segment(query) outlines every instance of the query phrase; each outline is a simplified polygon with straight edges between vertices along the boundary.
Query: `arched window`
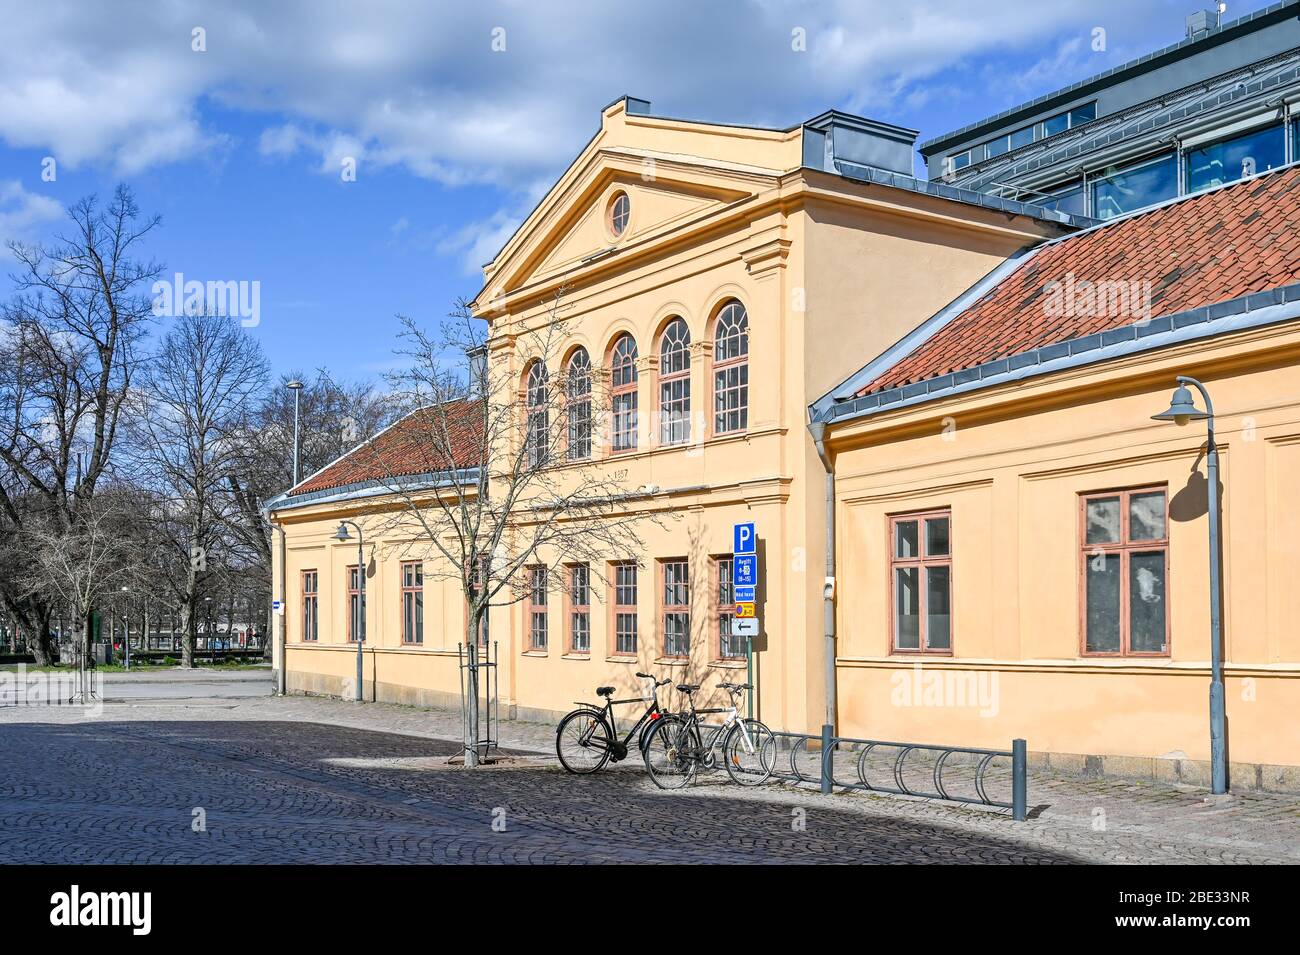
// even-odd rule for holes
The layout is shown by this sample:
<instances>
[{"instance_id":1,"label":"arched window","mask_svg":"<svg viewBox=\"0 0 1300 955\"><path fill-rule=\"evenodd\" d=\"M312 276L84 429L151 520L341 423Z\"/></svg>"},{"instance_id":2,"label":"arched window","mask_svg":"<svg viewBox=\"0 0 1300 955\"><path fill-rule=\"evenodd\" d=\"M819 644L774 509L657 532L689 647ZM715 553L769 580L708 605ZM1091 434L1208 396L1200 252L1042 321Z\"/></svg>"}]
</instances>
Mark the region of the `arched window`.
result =
<instances>
[{"instance_id":1,"label":"arched window","mask_svg":"<svg viewBox=\"0 0 1300 955\"><path fill-rule=\"evenodd\" d=\"M616 238L621 237L626 230L630 217L630 200L626 193L618 192L610 203L607 210L607 223L611 233Z\"/></svg>"},{"instance_id":2,"label":"arched window","mask_svg":"<svg viewBox=\"0 0 1300 955\"><path fill-rule=\"evenodd\" d=\"M550 422L547 401L547 372L542 362L536 361L530 368L527 376L525 401L527 418L526 441L527 460L530 467L538 467L545 463L548 455L549 433Z\"/></svg>"},{"instance_id":3,"label":"arched window","mask_svg":"<svg viewBox=\"0 0 1300 955\"><path fill-rule=\"evenodd\" d=\"M685 321L676 317L666 327L661 338L659 370L659 403L661 443L666 444L686 443L690 438L690 335Z\"/></svg>"},{"instance_id":4,"label":"arched window","mask_svg":"<svg viewBox=\"0 0 1300 955\"><path fill-rule=\"evenodd\" d=\"M637 364L638 354L635 342L630 335L624 334L617 339L611 352L612 449L615 453L637 449L638 410L637 385Z\"/></svg>"},{"instance_id":5,"label":"arched window","mask_svg":"<svg viewBox=\"0 0 1300 955\"><path fill-rule=\"evenodd\" d=\"M732 300L723 307L716 320L714 334L714 432L720 434L746 430L748 421L748 321L745 309L739 302Z\"/></svg>"},{"instance_id":6,"label":"arched window","mask_svg":"<svg viewBox=\"0 0 1300 955\"><path fill-rule=\"evenodd\" d=\"M567 457L571 460L588 459L591 455L591 394L592 390L591 363L587 351L580 347L573 352L566 365L565 380L567 431Z\"/></svg>"}]
</instances>

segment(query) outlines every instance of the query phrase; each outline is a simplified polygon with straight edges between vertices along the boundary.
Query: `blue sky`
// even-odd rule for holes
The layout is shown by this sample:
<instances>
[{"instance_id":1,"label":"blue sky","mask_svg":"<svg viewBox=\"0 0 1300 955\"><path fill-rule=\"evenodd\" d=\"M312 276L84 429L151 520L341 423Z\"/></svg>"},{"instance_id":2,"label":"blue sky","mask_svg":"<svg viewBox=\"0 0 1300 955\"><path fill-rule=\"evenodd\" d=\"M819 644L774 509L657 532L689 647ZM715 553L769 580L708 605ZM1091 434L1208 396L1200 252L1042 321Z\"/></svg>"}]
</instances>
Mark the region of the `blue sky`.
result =
<instances>
[{"instance_id":1,"label":"blue sky","mask_svg":"<svg viewBox=\"0 0 1300 955\"><path fill-rule=\"evenodd\" d=\"M596 129L601 106L625 93L651 100L656 114L787 127L833 106L921 130L921 141L1181 39L1192 0L1094 0L1088 3L940 0L925 3L795 2L634 2L321 3L79 2L0 2L6 35L0 46L0 238L38 241L58 230L65 205L88 193L107 195L118 181L132 185L143 208L164 217L149 249L168 269L194 279L261 282L261 324L254 330L277 371L324 368L347 380L376 377L392 364L398 312L435 324L458 296L471 297L479 288L479 270ZM1268 4L1235 0L1226 15L1234 19ZM356 181L340 177L344 157L356 158ZM46 156L56 159L56 181L41 179ZM795 29L804 30L806 50L792 49ZM1104 29L1105 49L1093 50L1094 29Z\"/></svg>"}]
</instances>

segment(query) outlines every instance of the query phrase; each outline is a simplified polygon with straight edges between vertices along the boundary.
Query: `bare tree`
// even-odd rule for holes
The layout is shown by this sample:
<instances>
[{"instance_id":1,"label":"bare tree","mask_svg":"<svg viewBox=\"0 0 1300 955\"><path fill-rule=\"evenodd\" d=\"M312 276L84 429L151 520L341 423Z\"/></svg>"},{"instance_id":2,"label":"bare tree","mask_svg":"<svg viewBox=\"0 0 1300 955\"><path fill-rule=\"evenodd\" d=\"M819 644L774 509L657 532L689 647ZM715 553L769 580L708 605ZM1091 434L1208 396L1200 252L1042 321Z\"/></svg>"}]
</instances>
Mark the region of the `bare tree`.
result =
<instances>
[{"instance_id":1,"label":"bare tree","mask_svg":"<svg viewBox=\"0 0 1300 955\"><path fill-rule=\"evenodd\" d=\"M265 627L264 655L269 658L274 621L270 608L272 549L271 529L262 512L267 501L292 485L294 399L286 386L291 380L304 382L299 394L300 476L306 478L391 422L395 405L378 394L373 385L339 383L322 369L312 378L298 374L281 375L279 386L268 390L252 413L240 446L241 452L228 479L240 519L231 524L232 544L243 548L250 574L255 576L263 590L267 616Z\"/></svg>"},{"instance_id":2,"label":"bare tree","mask_svg":"<svg viewBox=\"0 0 1300 955\"><path fill-rule=\"evenodd\" d=\"M151 314L151 302L142 289L162 271L156 263L136 259L138 248L160 220L142 216L128 187L119 186L109 204L101 206L94 196L80 200L68 210L72 228L51 246L8 244L20 268L12 277L18 292L3 310L4 339L0 370L0 536L20 536L27 520L35 520L42 540L53 534L77 534L100 481L108 474L125 402L137 363L137 348ZM0 601L36 638L30 643L39 663L50 663L53 654L48 638L51 610L44 590L24 588L22 597L12 583L21 577L21 567L0 567Z\"/></svg>"},{"instance_id":3,"label":"bare tree","mask_svg":"<svg viewBox=\"0 0 1300 955\"><path fill-rule=\"evenodd\" d=\"M388 431L357 451L399 503L397 510L375 511L370 520L401 529L417 549L440 558L425 564L425 577L457 580L468 607L465 644L472 649L480 642L489 610L524 600L568 564L586 564L594 586L609 552L642 553L638 525L661 518L628 504L649 494L628 490L619 476L592 455L605 419L593 412L603 406L604 376L587 364L562 361L568 340L558 295L548 314L532 326L497 330L514 337L514 349L489 356L486 325L473 317L465 303L460 302L436 334L403 317L403 367L389 376L395 397L408 412L397 437ZM479 739L467 730L465 759L469 766L479 761ZM467 693L471 726L477 726L476 692ZM635 416L615 426L637 428ZM401 455L393 455L392 443L400 442Z\"/></svg>"},{"instance_id":4,"label":"bare tree","mask_svg":"<svg viewBox=\"0 0 1300 955\"><path fill-rule=\"evenodd\" d=\"M205 593L209 563L217 560L232 524L238 520L237 503L230 492L230 476L237 472L243 453L241 443L248 432L249 412L266 383L267 366L259 346L235 320L223 316L202 313L180 316L164 337L159 353L144 367L143 386L135 396L139 412L133 416L141 464L161 498L158 517L169 552L161 567L161 580L181 618L183 666L193 667L198 612Z\"/></svg>"}]
</instances>

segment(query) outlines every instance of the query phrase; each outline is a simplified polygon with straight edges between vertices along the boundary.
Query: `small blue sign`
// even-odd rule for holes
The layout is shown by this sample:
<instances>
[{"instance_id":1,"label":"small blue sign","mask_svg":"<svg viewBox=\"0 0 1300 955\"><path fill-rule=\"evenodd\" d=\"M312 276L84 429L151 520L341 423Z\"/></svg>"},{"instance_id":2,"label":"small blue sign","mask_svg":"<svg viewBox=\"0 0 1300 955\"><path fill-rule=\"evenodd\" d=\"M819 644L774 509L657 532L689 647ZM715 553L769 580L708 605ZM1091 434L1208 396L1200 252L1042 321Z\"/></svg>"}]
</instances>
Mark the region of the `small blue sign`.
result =
<instances>
[{"instance_id":1,"label":"small blue sign","mask_svg":"<svg viewBox=\"0 0 1300 955\"><path fill-rule=\"evenodd\" d=\"M733 586L734 598L734 602L752 602L756 601L756 588L752 585L744 586Z\"/></svg>"},{"instance_id":2,"label":"small blue sign","mask_svg":"<svg viewBox=\"0 0 1300 955\"><path fill-rule=\"evenodd\" d=\"M736 588L747 587L755 587L757 582L757 560L756 555L751 554L747 555L736 555L733 560L733 584Z\"/></svg>"},{"instance_id":3,"label":"small blue sign","mask_svg":"<svg viewBox=\"0 0 1300 955\"><path fill-rule=\"evenodd\" d=\"M733 532L734 536L733 554L756 554L756 543L755 526L753 522L735 523Z\"/></svg>"}]
</instances>

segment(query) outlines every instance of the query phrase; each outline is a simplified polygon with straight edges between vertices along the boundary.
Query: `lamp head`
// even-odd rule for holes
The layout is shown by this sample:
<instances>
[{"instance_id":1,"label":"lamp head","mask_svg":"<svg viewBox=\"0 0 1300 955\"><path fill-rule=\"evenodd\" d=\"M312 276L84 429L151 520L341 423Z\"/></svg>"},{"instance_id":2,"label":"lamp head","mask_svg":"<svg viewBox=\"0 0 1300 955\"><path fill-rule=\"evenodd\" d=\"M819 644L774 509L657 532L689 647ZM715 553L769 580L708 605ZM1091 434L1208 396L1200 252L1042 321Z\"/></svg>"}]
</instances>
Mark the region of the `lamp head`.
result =
<instances>
[{"instance_id":1,"label":"lamp head","mask_svg":"<svg viewBox=\"0 0 1300 955\"><path fill-rule=\"evenodd\" d=\"M1152 416L1153 420L1172 421L1181 426L1192 420L1202 420L1208 418L1208 414L1197 408L1191 393L1185 386L1180 385L1173 394L1169 409L1156 415Z\"/></svg>"},{"instance_id":2,"label":"lamp head","mask_svg":"<svg viewBox=\"0 0 1300 955\"><path fill-rule=\"evenodd\" d=\"M347 525L341 521L334 536L334 539L344 542L351 540Z\"/></svg>"},{"instance_id":3,"label":"lamp head","mask_svg":"<svg viewBox=\"0 0 1300 955\"><path fill-rule=\"evenodd\" d=\"M302 382L296 379L294 379L285 383L284 387L296 391L302 389L304 386Z\"/></svg>"}]
</instances>

